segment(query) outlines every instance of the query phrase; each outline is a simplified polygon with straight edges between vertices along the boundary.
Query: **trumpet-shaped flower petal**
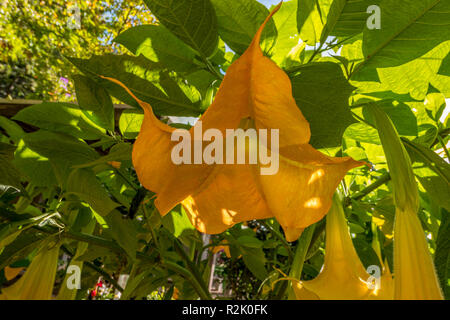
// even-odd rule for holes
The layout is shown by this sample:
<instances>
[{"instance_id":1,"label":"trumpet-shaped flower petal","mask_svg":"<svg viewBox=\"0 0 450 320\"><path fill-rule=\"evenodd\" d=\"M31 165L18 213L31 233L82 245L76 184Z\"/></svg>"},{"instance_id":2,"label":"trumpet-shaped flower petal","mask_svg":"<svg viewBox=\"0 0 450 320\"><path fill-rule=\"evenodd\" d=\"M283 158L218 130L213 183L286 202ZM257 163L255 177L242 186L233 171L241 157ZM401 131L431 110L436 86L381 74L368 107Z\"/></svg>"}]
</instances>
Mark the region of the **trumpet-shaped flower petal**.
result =
<instances>
[{"instance_id":1,"label":"trumpet-shaped flower petal","mask_svg":"<svg viewBox=\"0 0 450 320\"><path fill-rule=\"evenodd\" d=\"M11 300L50 300L52 296L52 292L55 279L59 249L59 244L50 248L45 245L35 257L25 272L25 274L15 283L9 287L1 289L0 299Z\"/></svg>"},{"instance_id":2,"label":"trumpet-shaped flower petal","mask_svg":"<svg viewBox=\"0 0 450 320\"><path fill-rule=\"evenodd\" d=\"M374 105L370 111L375 120L378 131L386 157L394 188L394 199L396 207L396 212L394 226L394 298L403 300L416 299L444 299L441 290L426 240L425 234L417 214L419 207L420 200L417 186L412 168L411 161L399 137L393 124L384 111Z\"/></svg>"},{"instance_id":3,"label":"trumpet-shaped flower petal","mask_svg":"<svg viewBox=\"0 0 450 320\"><path fill-rule=\"evenodd\" d=\"M182 155L192 157L196 145L195 134L198 130L216 129L226 139L233 139L226 130L242 128L242 121L250 120L251 127L257 130L279 130L279 149L274 148L271 134L265 146L268 155L280 155L279 171L271 175L262 176L257 172L268 166L260 161L254 164L206 164L201 161L197 164L174 164L171 158L172 150L179 143L170 140L175 129L160 122L153 113L150 105L134 97L144 110L144 120L133 150L133 162L140 181L148 189L156 193L155 205L163 216L179 203L183 204L194 226L200 231L210 233L219 233L239 222L255 219L262 219L275 216L280 222L289 241L296 240L304 228L321 219L329 209L333 192L348 170L363 164L350 158L333 158L325 156L308 144L311 136L309 124L295 103L289 78L273 61L263 55L260 45L261 34L267 22L280 8L281 4L273 10L259 29L247 51L229 67L213 102L192 129L179 134L191 137L191 155ZM251 152L246 144L237 148L245 148L247 155ZM109 79L121 85L117 80Z\"/></svg>"},{"instance_id":4,"label":"trumpet-shaped flower petal","mask_svg":"<svg viewBox=\"0 0 450 320\"><path fill-rule=\"evenodd\" d=\"M392 279L388 273L381 277L379 287L372 286L367 282L371 277L364 267L359 258L353 245L346 221L344 211L336 195L331 208L327 216L325 258L323 268L317 277L312 280L300 282L294 285L294 290L298 299L347 300L374 299L380 298L385 299L392 299L389 295Z\"/></svg>"},{"instance_id":5,"label":"trumpet-shaped flower petal","mask_svg":"<svg viewBox=\"0 0 450 320\"><path fill-rule=\"evenodd\" d=\"M433 263L426 240L425 235L418 217L414 211L401 211L397 210L394 231L394 263L395 285L395 299L404 300L442 300L443 298Z\"/></svg>"}]
</instances>

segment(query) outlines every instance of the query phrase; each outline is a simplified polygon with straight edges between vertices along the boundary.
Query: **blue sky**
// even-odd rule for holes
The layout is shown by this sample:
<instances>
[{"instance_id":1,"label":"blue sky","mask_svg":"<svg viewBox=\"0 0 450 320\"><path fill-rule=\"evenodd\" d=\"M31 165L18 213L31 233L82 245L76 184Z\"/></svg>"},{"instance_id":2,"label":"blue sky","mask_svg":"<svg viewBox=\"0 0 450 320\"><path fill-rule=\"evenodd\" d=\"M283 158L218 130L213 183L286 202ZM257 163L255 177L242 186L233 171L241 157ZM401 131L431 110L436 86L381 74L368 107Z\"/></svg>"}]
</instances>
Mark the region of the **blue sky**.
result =
<instances>
[{"instance_id":1,"label":"blue sky","mask_svg":"<svg viewBox=\"0 0 450 320\"><path fill-rule=\"evenodd\" d=\"M259 0L257 1L263 4L267 7L270 8L271 5L279 4L280 0Z\"/></svg>"}]
</instances>

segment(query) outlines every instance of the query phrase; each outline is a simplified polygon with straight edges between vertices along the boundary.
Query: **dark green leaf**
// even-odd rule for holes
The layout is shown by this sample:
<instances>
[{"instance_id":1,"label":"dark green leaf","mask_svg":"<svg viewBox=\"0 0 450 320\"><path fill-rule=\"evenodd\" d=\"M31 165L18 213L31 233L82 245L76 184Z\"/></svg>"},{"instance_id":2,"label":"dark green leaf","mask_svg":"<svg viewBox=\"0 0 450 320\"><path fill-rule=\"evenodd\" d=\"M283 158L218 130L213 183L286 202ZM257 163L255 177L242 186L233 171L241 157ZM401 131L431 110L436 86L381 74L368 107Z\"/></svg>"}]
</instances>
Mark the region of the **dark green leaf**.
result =
<instances>
[{"instance_id":1,"label":"dark green leaf","mask_svg":"<svg viewBox=\"0 0 450 320\"><path fill-rule=\"evenodd\" d=\"M108 80L99 78L99 76L111 77L120 81L125 85L140 99L151 104L154 111L157 115L190 116L195 116L199 115L200 96L193 88L188 86L179 79L174 77L161 69L161 67L142 56L136 57L125 55L120 56L108 54L103 56L94 56L87 60L74 58L70 58L71 62L87 75L95 78L98 83L107 89L116 98L130 105L139 107L136 101L120 86Z\"/></svg>"},{"instance_id":2,"label":"dark green leaf","mask_svg":"<svg viewBox=\"0 0 450 320\"><path fill-rule=\"evenodd\" d=\"M351 124L355 122L350 111L348 102L350 95L354 89L348 82L344 76L341 67L336 63L325 62L306 65L300 69L298 73L292 77L293 94L298 106L310 124L312 133L311 144L317 148L335 147L341 145L342 137L346 128Z\"/></svg>"},{"instance_id":3,"label":"dark green leaf","mask_svg":"<svg viewBox=\"0 0 450 320\"><path fill-rule=\"evenodd\" d=\"M113 210L119 206L119 204L113 201L97 179L93 171L86 169L75 169L70 175L67 182L67 192L76 195L91 206L94 211L104 217L108 215Z\"/></svg>"},{"instance_id":4,"label":"dark green leaf","mask_svg":"<svg viewBox=\"0 0 450 320\"><path fill-rule=\"evenodd\" d=\"M195 60L196 53L188 46L176 37L162 25L144 25L131 28L120 34L115 40L115 42L122 44L135 55L143 55L148 59L155 62L159 62L163 65L171 70L178 72L191 72L202 67Z\"/></svg>"},{"instance_id":5,"label":"dark green leaf","mask_svg":"<svg viewBox=\"0 0 450 320\"><path fill-rule=\"evenodd\" d=\"M111 98L105 89L89 78L81 75L75 75L74 77L77 100L80 108L87 117L101 127L108 130L113 131L114 129L114 107Z\"/></svg>"},{"instance_id":6,"label":"dark green leaf","mask_svg":"<svg viewBox=\"0 0 450 320\"><path fill-rule=\"evenodd\" d=\"M266 7L255 0L212 0L213 5L217 15L220 36L232 50L239 54L243 54L250 44L255 34L261 25L270 13ZM277 31L272 18L264 29L261 39L263 52L270 53L276 41Z\"/></svg>"},{"instance_id":7,"label":"dark green leaf","mask_svg":"<svg viewBox=\"0 0 450 320\"><path fill-rule=\"evenodd\" d=\"M56 103L47 102L40 104L31 106L22 110L13 117L13 119L47 130L56 132L65 133L84 139L93 140L98 139L104 135L104 130L98 126L86 117L77 105L66 103Z\"/></svg>"},{"instance_id":8,"label":"dark green leaf","mask_svg":"<svg viewBox=\"0 0 450 320\"><path fill-rule=\"evenodd\" d=\"M217 24L217 20L214 9L209 0L143 0L151 11L158 19L160 23L170 30L176 36L194 49L203 56L208 57L213 54L217 46L218 41Z\"/></svg>"}]
</instances>

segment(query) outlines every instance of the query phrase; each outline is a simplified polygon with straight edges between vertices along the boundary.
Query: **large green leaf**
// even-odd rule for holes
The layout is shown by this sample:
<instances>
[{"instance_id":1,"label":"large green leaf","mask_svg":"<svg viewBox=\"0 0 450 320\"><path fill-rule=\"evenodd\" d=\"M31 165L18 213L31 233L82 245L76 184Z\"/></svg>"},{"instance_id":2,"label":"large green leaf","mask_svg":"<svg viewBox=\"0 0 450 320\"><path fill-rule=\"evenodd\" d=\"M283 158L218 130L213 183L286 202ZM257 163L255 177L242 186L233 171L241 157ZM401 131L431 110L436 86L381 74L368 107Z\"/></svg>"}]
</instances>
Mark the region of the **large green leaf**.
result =
<instances>
[{"instance_id":1,"label":"large green leaf","mask_svg":"<svg viewBox=\"0 0 450 320\"><path fill-rule=\"evenodd\" d=\"M137 233L132 220L127 219L122 216L117 210L114 210L104 217L107 222L109 227L108 231L111 235L124 250L131 259L131 260L135 260L137 247L138 244Z\"/></svg>"},{"instance_id":2,"label":"large green leaf","mask_svg":"<svg viewBox=\"0 0 450 320\"><path fill-rule=\"evenodd\" d=\"M406 104L401 103L391 100L381 100L373 103L377 104L389 117L393 123L399 135L408 136L418 136L418 131L417 120L414 113L411 110ZM368 109L372 103L369 103L369 106L364 107L363 110L364 118L373 124L374 124L369 114Z\"/></svg>"},{"instance_id":3,"label":"large green leaf","mask_svg":"<svg viewBox=\"0 0 450 320\"><path fill-rule=\"evenodd\" d=\"M247 267L258 279L263 280L268 276L267 271L265 267L266 259L262 248L254 248L246 246L241 246L240 248L244 262Z\"/></svg>"},{"instance_id":4,"label":"large green leaf","mask_svg":"<svg viewBox=\"0 0 450 320\"><path fill-rule=\"evenodd\" d=\"M66 103L58 103L46 102L44 103L30 106L22 110L13 117L13 119L47 130L57 132L70 134L70 135L84 139L93 140L105 136L105 131L94 123L81 111L77 105Z\"/></svg>"},{"instance_id":5,"label":"large green leaf","mask_svg":"<svg viewBox=\"0 0 450 320\"><path fill-rule=\"evenodd\" d=\"M255 0L212 0L213 5L217 15L220 36L232 50L241 55L248 47L257 31L269 14L269 12L267 8ZM263 51L269 54L275 43L277 35L277 31L272 18L264 29L262 34L261 41Z\"/></svg>"},{"instance_id":6,"label":"large green leaf","mask_svg":"<svg viewBox=\"0 0 450 320\"><path fill-rule=\"evenodd\" d=\"M24 137L25 144L31 149L41 155L51 160L69 165L77 165L92 161L98 158L99 156L95 150L90 147L84 142L67 135L40 130L36 132L28 134Z\"/></svg>"},{"instance_id":7,"label":"large green leaf","mask_svg":"<svg viewBox=\"0 0 450 320\"><path fill-rule=\"evenodd\" d=\"M368 6L379 4L380 0L334 0L330 8L326 24L323 35L330 35L345 38L355 36L363 31L368 19L369 15L367 12Z\"/></svg>"},{"instance_id":8,"label":"large green leaf","mask_svg":"<svg viewBox=\"0 0 450 320\"><path fill-rule=\"evenodd\" d=\"M217 46L218 41L217 24L217 19L212 6L210 0L143 0L151 11L158 19L162 25L169 29L172 33L205 57L211 56L214 52Z\"/></svg>"},{"instance_id":9,"label":"large green leaf","mask_svg":"<svg viewBox=\"0 0 450 320\"><path fill-rule=\"evenodd\" d=\"M23 174L37 187L44 187L53 186L57 184L57 180L51 164L48 158L41 155L28 147L23 140L20 140L14 155L15 158L13 163L20 171Z\"/></svg>"},{"instance_id":10,"label":"large green leaf","mask_svg":"<svg viewBox=\"0 0 450 320\"><path fill-rule=\"evenodd\" d=\"M450 95L450 77L438 74L442 61L450 50L450 40L437 46L422 56L414 60L399 66L394 67L380 68L377 69L378 76L383 85L398 94L410 94L415 100L423 100L429 91L429 85L431 85L446 95Z\"/></svg>"},{"instance_id":11,"label":"large green leaf","mask_svg":"<svg viewBox=\"0 0 450 320\"><path fill-rule=\"evenodd\" d=\"M101 127L114 132L114 107L111 99L107 91L90 78L80 75L75 75L74 77L77 100L80 108L87 117Z\"/></svg>"},{"instance_id":12,"label":"large green leaf","mask_svg":"<svg viewBox=\"0 0 450 320\"><path fill-rule=\"evenodd\" d=\"M358 141L367 143L380 145L381 143L378 136L377 130L370 126L362 122L352 124L345 130L344 137Z\"/></svg>"},{"instance_id":13,"label":"large green leaf","mask_svg":"<svg viewBox=\"0 0 450 320\"><path fill-rule=\"evenodd\" d=\"M296 19L297 9L297 0L292 0L290 1L284 2L279 11L275 14L273 18L278 34L276 43L274 53L271 58L274 61L279 64L283 61L289 52L298 44L299 40L297 29Z\"/></svg>"},{"instance_id":14,"label":"large green leaf","mask_svg":"<svg viewBox=\"0 0 450 320\"><path fill-rule=\"evenodd\" d=\"M136 139L140 131L142 124L144 116L143 112L139 110L125 110L122 114L119 120L119 129L123 136L127 139Z\"/></svg>"},{"instance_id":15,"label":"large green leaf","mask_svg":"<svg viewBox=\"0 0 450 320\"><path fill-rule=\"evenodd\" d=\"M160 65L149 60L142 56L136 57L125 55L116 55L109 54L101 56L94 56L87 60L74 58L69 59L72 63L87 75L93 77L114 96L120 100L130 105L139 107L136 101L120 86L107 80L99 78L99 76L111 77L120 81L124 84L140 99L146 102L150 103L155 113L159 115L188 116L195 116L199 115L200 95L191 87L185 84L182 80L177 78L162 70Z\"/></svg>"},{"instance_id":16,"label":"large green leaf","mask_svg":"<svg viewBox=\"0 0 450 320\"><path fill-rule=\"evenodd\" d=\"M94 211L104 217L107 215L113 210L119 206L119 204L113 201L97 179L93 171L86 169L76 169L70 175L67 184L67 191L68 193L77 195L80 199L84 201L90 205Z\"/></svg>"},{"instance_id":17,"label":"large green leaf","mask_svg":"<svg viewBox=\"0 0 450 320\"><path fill-rule=\"evenodd\" d=\"M166 67L177 72L191 72L202 67L195 60L196 52L176 37L162 25L143 25L128 29L119 35L115 40L115 42L122 44L135 55L143 55L148 59L155 62L159 62Z\"/></svg>"},{"instance_id":18,"label":"large green leaf","mask_svg":"<svg viewBox=\"0 0 450 320\"><path fill-rule=\"evenodd\" d=\"M25 133L21 127L15 122L5 117L1 116L0 117L0 128L4 130L7 135L9 136L10 140L17 144L23 136Z\"/></svg>"},{"instance_id":19,"label":"large green leaf","mask_svg":"<svg viewBox=\"0 0 450 320\"><path fill-rule=\"evenodd\" d=\"M430 84L444 94L450 96L450 77L438 73L441 65L442 61L450 50L450 40L442 43L418 58L398 66L382 68L375 66L368 65L364 66L364 56L362 50L362 39L357 39L354 43L344 45L340 54L347 59L353 64L357 64L351 77L351 84L358 88L358 91L367 95L377 95L382 98L394 98L398 100L405 101L410 96L410 100L423 100L428 92ZM399 99L401 95L404 99Z\"/></svg>"},{"instance_id":20,"label":"large green leaf","mask_svg":"<svg viewBox=\"0 0 450 320\"><path fill-rule=\"evenodd\" d=\"M188 217L182 206L177 206L160 220L165 228L166 228L177 238L181 236L184 237L190 237L195 234L195 229Z\"/></svg>"},{"instance_id":21,"label":"large green leaf","mask_svg":"<svg viewBox=\"0 0 450 320\"><path fill-rule=\"evenodd\" d=\"M327 14L331 4L332 0L298 0L297 22L299 34L300 38L309 45L313 46L321 41L322 34L326 21Z\"/></svg>"},{"instance_id":22,"label":"large green leaf","mask_svg":"<svg viewBox=\"0 0 450 320\"><path fill-rule=\"evenodd\" d=\"M298 106L310 124L312 133L311 144L318 148L323 148L340 146L343 134L346 128L351 124L355 122L350 111L348 101L351 94L354 89L348 82L344 76L342 70L338 64L327 62L304 65L292 78L293 94Z\"/></svg>"},{"instance_id":23,"label":"large green leaf","mask_svg":"<svg viewBox=\"0 0 450 320\"><path fill-rule=\"evenodd\" d=\"M381 28L370 30L366 28L364 31L363 52L366 59L366 66L387 67L397 66L420 57L441 43L450 39L450 2L447 0L406 0L400 1L384 0L379 3L381 10Z\"/></svg>"},{"instance_id":24,"label":"large green leaf","mask_svg":"<svg viewBox=\"0 0 450 320\"><path fill-rule=\"evenodd\" d=\"M67 135L40 130L40 131L28 134L23 138L25 146L34 152L25 156L21 155L22 160L27 162L19 161L21 170L26 164L37 160L29 158L37 157L41 161L49 160L54 173L51 177L55 175L62 187L66 182L72 166L94 161L99 156L95 150L91 148L84 142L68 135ZM41 177L42 172L37 175L33 172L30 174L35 178ZM48 175L48 163L43 169L45 169L44 173ZM38 164L31 164L33 170L37 169L36 165L42 166ZM18 155L16 151L16 162L18 159ZM28 172L28 169L24 169ZM20 144L18 150L19 152Z\"/></svg>"}]
</instances>

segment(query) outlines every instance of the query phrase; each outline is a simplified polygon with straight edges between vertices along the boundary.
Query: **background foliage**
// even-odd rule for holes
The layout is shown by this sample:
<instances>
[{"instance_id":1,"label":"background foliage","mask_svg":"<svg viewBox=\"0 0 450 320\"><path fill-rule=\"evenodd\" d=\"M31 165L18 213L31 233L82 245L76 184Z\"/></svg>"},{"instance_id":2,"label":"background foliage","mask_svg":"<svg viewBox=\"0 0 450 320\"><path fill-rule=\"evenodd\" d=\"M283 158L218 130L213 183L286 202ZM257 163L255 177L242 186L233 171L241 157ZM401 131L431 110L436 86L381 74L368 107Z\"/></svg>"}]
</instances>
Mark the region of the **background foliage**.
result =
<instances>
[{"instance_id":1,"label":"background foliage","mask_svg":"<svg viewBox=\"0 0 450 320\"><path fill-rule=\"evenodd\" d=\"M2 79L2 95L43 97L47 100L64 100L54 83L76 66L78 73L71 75L78 103L47 102L24 109L11 119L0 117L0 186L0 271L8 266L27 266L41 242L50 237L64 238L62 250L83 264L82 289L77 292L77 298L86 298L86 290L94 287L100 274L117 288L117 275L130 274L127 286L122 289L122 298L149 298L154 291L163 288L157 298L170 299L178 289L180 298L209 298L207 286L212 256L211 247L225 244L230 249L230 259L224 255L218 271L236 299L285 299L288 293L286 281L274 282L289 273L297 243L287 243L275 219L240 224L208 241L191 226L180 206L162 219L153 204L153 194L142 189L131 163L131 149L143 118L142 110L122 88L99 77L106 76L120 80L141 99L151 104L157 116L175 126L187 126L181 117L199 117L210 105L228 67L248 46L256 30L269 13L267 8L255 0L146 0L142 2L88 1L81 3L83 18L81 31L69 31L62 23L66 16L61 1L53 1L51 6L10 1L2 7L1 42L1 58L11 80L20 74L21 83L5 89ZM341 186L346 198L346 213L356 250L365 266L381 264L372 246L373 238L380 240L383 256L392 268L392 237L395 211L385 156L367 107L375 103L390 116L413 162L414 171L420 187L421 207L419 214L445 295L449 299L449 168L448 159L449 121L445 100L450 97L450 1L370 0L291 0L286 1L265 30L262 39L263 50L291 77L294 99L311 125L313 146L332 156L349 156L372 163L373 168L358 168L348 174ZM316 226L307 254L302 279L314 279L323 264L325 221ZM367 29L368 7L375 3L381 8L381 29ZM134 107L116 116L113 107L113 98ZM79 243L88 243L88 248L80 251ZM58 59L65 54L71 63ZM7 283L0 272L0 282Z\"/></svg>"}]
</instances>

